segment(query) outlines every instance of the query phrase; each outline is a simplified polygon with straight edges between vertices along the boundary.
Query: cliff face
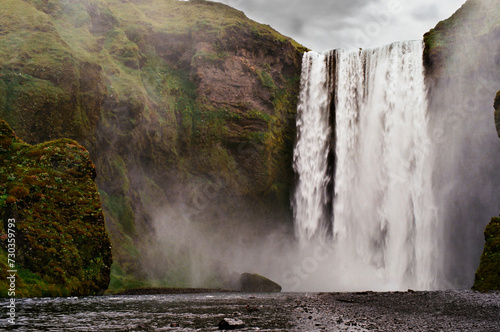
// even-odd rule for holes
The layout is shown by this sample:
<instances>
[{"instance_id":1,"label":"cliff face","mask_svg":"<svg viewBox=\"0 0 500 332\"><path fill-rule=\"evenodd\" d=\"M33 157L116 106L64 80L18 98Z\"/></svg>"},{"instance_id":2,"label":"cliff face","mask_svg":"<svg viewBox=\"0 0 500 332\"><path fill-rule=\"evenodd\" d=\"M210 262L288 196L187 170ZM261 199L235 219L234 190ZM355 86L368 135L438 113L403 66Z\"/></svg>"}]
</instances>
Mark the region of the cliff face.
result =
<instances>
[{"instance_id":1,"label":"cliff face","mask_svg":"<svg viewBox=\"0 0 500 332\"><path fill-rule=\"evenodd\" d=\"M94 180L96 173L87 151L73 140L61 139L33 146L26 144L15 135L5 121L0 120L0 199L1 237L2 245L0 250L1 280L1 288L0 295L6 297L8 288L7 270L18 270L16 284L16 295L21 296L50 296L93 295L102 293L107 289L110 278L111 254L110 242L105 229L105 224L99 196ZM7 266L7 248L14 249L16 266ZM15 220L10 227L8 221Z\"/></svg>"},{"instance_id":2,"label":"cliff face","mask_svg":"<svg viewBox=\"0 0 500 332\"><path fill-rule=\"evenodd\" d=\"M115 258L113 288L123 288L132 279L164 279L167 285L184 285L187 269L175 266L174 258L157 271L143 266L158 266L158 250L165 253L165 248L151 250L159 229L171 227L156 216L168 214L172 220L181 220L187 224L194 222L211 231L228 225L247 224L255 230L270 220L275 224L290 222L289 199L293 177L292 162L296 102L299 86L302 47L268 27L249 20L242 13L222 4L201 1L153 0L6 1L0 9L2 15L0 45L0 114L24 140L34 144L63 136L74 139L87 148L97 167L97 183L102 197Z\"/></svg>"},{"instance_id":3,"label":"cliff face","mask_svg":"<svg viewBox=\"0 0 500 332\"><path fill-rule=\"evenodd\" d=\"M473 289L480 291L500 290L500 218L494 217L487 226L484 232L485 243L479 266L475 275L475 279Z\"/></svg>"},{"instance_id":4,"label":"cliff face","mask_svg":"<svg viewBox=\"0 0 500 332\"><path fill-rule=\"evenodd\" d=\"M495 113L494 111L495 120L495 124L499 138L500 136L500 91L498 91L495 98L494 105Z\"/></svg>"},{"instance_id":5,"label":"cliff face","mask_svg":"<svg viewBox=\"0 0 500 332\"><path fill-rule=\"evenodd\" d=\"M485 243L479 266L476 273L474 282L473 289L480 291L500 290L500 218L494 217L486 227L484 233ZM495 123L500 137L500 125L499 121L500 105L500 90L496 96L494 103L495 115Z\"/></svg>"},{"instance_id":6,"label":"cliff face","mask_svg":"<svg viewBox=\"0 0 500 332\"><path fill-rule=\"evenodd\" d=\"M474 72L488 71L484 63L477 63L476 59L487 58L491 64L498 64L500 60L498 56L499 52L500 32L499 10L497 0L469 0L448 19L438 23L435 28L424 35L425 48L424 53L424 62L426 66L428 76L434 79L445 78L456 78L462 74L464 69ZM498 73L498 69L493 66L488 67Z\"/></svg>"},{"instance_id":7,"label":"cliff face","mask_svg":"<svg viewBox=\"0 0 500 332\"><path fill-rule=\"evenodd\" d=\"M440 208L438 215L439 221L443 228L443 240L451 250L444 261L445 278L460 287L471 286L484 243L483 230L491 216L496 215L498 210L498 198L500 194L500 146L494 124L500 122L497 110L494 120L491 105L500 86L500 8L497 0L469 0L450 18L440 23L424 36L425 45L424 60L426 67L432 137L437 146L434 177L435 192ZM480 267L476 280L484 278L485 269Z\"/></svg>"}]
</instances>

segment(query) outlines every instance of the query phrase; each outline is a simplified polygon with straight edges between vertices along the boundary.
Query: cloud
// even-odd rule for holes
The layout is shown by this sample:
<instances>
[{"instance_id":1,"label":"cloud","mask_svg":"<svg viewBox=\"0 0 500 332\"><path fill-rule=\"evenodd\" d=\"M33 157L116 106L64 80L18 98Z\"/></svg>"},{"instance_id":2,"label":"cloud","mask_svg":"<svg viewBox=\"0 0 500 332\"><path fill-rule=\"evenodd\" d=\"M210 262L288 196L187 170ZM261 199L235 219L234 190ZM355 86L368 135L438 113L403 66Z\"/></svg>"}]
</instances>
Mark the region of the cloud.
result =
<instances>
[{"instance_id":1,"label":"cloud","mask_svg":"<svg viewBox=\"0 0 500 332\"><path fill-rule=\"evenodd\" d=\"M261 23L268 24L283 34L293 38L305 46L318 51L324 51L336 48L342 48L373 47L401 40L421 39L423 34L436 25L439 21L447 18L463 4L466 0L443 0L438 3L432 0L423 0L413 3L409 3L403 0L213 0L225 3L245 12L248 17Z\"/></svg>"}]
</instances>

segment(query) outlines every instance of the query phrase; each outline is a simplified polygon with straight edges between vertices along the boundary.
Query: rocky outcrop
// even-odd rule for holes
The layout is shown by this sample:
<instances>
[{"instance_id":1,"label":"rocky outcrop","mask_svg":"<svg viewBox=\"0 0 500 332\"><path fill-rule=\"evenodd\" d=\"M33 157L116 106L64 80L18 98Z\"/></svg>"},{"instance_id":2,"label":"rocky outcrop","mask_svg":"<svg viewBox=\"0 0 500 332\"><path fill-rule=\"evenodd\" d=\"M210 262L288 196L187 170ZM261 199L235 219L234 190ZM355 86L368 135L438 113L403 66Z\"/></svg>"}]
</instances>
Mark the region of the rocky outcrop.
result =
<instances>
[{"instance_id":1,"label":"rocky outcrop","mask_svg":"<svg viewBox=\"0 0 500 332\"><path fill-rule=\"evenodd\" d=\"M485 245L481 257L479 266L475 275L473 289L479 291L500 290L500 218L494 217L486 227L484 231ZM494 104L495 112L495 123L500 137L500 125L499 121L500 105L500 90L496 96Z\"/></svg>"},{"instance_id":2,"label":"rocky outcrop","mask_svg":"<svg viewBox=\"0 0 500 332\"><path fill-rule=\"evenodd\" d=\"M163 227L157 220L158 215L214 230L230 225L253 224L257 219L265 222L252 225L252 230L269 232L269 219L274 224L290 224L289 194L293 180L292 153L295 136L295 112L300 78L301 56L304 48L270 28L251 21L244 14L225 5L208 1L147 0L143 1L122 0L32 1L5 0L0 9L2 17L0 43L4 51L0 53L0 114L25 141L33 144L64 137L72 138L87 148L96 166L97 178L113 248L114 265L111 289L143 286L138 280L155 279L168 280L163 286L183 286L187 267L173 265L186 259L163 258L170 264L157 264L159 254L171 249L155 249L156 229ZM191 285L213 287L218 285Z\"/></svg>"},{"instance_id":3,"label":"rocky outcrop","mask_svg":"<svg viewBox=\"0 0 500 332\"><path fill-rule=\"evenodd\" d=\"M1 225L0 274L1 296L7 296L7 270L17 270L16 289L17 296L58 296L102 294L107 288L110 280L111 252L110 242L105 227L105 222L99 195L94 181L96 174L95 166L90 160L87 150L73 140L61 139L32 146L25 143L16 136L4 120L0 120L0 221ZM13 252L15 256L9 256L12 260L7 260L7 254Z\"/></svg>"},{"instance_id":4,"label":"rocky outcrop","mask_svg":"<svg viewBox=\"0 0 500 332\"><path fill-rule=\"evenodd\" d=\"M477 269L483 246L483 229L497 209L497 198L500 192L500 151L496 136L494 122L500 122L498 112L493 120L491 104L500 86L500 10L497 0L468 0L461 8L448 19L441 22L424 36L425 47L424 56L428 91L430 128L431 137L436 147L433 180L436 185L434 195L440 203L440 225L446 230L442 240L446 247L453 249L444 252L443 267L445 277L457 286L472 285L474 273Z\"/></svg>"},{"instance_id":5,"label":"rocky outcrop","mask_svg":"<svg viewBox=\"0 0 500 332\"><path fill-rule=\"evenodd\" d=\"M495 216L487 226L484 232L485 241L484 250L482 254L480 264L476 273L473 289L476 290L481 291L500 290L500 218L496 217Z\"/></svg>"},{"instance_id":6,"label":"rocky outcrop","mask_svg":"<svg viewBox=\"0 0 500 332\"><path fill-rule=\"evenodd\" d=\"M269 279L257 274L243 273L240 278L238 290L245 292L281 292L282 287L278 284Z\"/></svg>"},{"instance_id":7,"label":"rocky outcrop","mask_svg":"<svg viewBox=\"0 0 500 332\"><path fill-rule=\"evenodd\" d=\"M480 71L485 68L476 67L480 64L466 62L466 60L473 62L477 58L488 57L494 63L499 63L500 25L498 21L499 11L496 0L469 0L449 18L440 22L432 29L424 35L425 48L424 53L424 63L426 67L428 78L448 78L455 77L461 73L457 70L457 66L472 65L474 71ZM470 54L472 48L479 53Z\"/></svg>"}]
</instances>

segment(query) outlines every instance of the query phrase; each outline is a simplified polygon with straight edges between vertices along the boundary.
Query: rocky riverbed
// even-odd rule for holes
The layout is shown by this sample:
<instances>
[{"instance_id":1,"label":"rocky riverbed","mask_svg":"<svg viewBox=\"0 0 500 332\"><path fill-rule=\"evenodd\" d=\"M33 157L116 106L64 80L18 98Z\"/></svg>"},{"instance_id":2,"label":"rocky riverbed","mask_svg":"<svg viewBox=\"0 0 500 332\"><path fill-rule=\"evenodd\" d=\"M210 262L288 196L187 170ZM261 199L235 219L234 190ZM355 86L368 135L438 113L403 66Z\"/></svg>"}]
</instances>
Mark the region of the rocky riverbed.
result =
<instances>
[{"instance_id":1,"label":"rocky riverbed","mask_svg":"<svg viewBox=\"0 0 500 332\"><path fill-rule=\"evenodd\" d=\"M349 293L329 293L306 295L295 300L296 326L297 330L306 331L500 331L500 292L484 294L467 290L459 291L413 292L397 292L379 293L371 292Z\"/></svg>"},{"instance_id":2,"label":"rocky riverbed","mask_svg":"<svg viewBox=\"0 0 500 332\"><path fill-rule=\"evenodd\" d=\"M5 310L1 313L0 330L27 331L217 331L219 322L225 318L243 322L245 327L237 330L245 331L401 331L500 331L500 292L484 294L466 290L459 291L362 293L276 293L272 294L256 293L159 294L153 295L119 295L72 298L29 298L16 300L16 325L7 323ZM0 308L6 308L8 300L0 300Z\"/></svg>"}]
</instances>

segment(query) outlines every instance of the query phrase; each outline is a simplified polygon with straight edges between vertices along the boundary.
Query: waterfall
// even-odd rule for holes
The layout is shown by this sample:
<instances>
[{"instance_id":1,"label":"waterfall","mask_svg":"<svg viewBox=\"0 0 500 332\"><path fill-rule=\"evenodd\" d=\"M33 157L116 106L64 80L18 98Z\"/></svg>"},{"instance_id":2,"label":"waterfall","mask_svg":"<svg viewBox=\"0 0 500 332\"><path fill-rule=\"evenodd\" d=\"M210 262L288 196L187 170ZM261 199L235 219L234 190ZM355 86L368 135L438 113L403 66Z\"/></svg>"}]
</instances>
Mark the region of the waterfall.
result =
<instances>
[{"instance_id":1,"label":"waterfall","mask_svg":"<svg viewBox=\"0 0 500 332\"><path fill-rule=\"evenodd\" d=\"M432 186L432 142L428 133L427 101L422 60L423 45L420 41L398 43L376 49L357 51L335 50L323 55L312 52L305 54L297 121L298 138L294 155L294 167L298 178L294 200L294 210L296 234L302 244L328 243L331 248L328 260L323 265L329 268L320 270L329 284L324 286L329 289L371 289L376 290L433 289L437 288L438 230ZM330 149L334 151L334 162L327 160ZM329 84L329 77L334 77L334 84Z\"/></svg>"},{"instance_id":2,"label":"waterfall","mask_svg":"<svg viewBox=\"0 0 500 332\"><path fill-rule=\"evenodd\" d=\"M330 193L327 192L330 181L333 174L328 174L328 158L331 142L330 111L331 93L330 95L331 84L328 79L329 75L326 56L315 52L309 52L304 55L302 66L301 91L299 98L297 121L297 133L299 138L294 151L294 170L299 176L297 183L293 205L296 224L296 232L299 239L308 241L316 235L325 233L328 228L327 217L331 213L327 210Z\"/></svg>"}]
</instances>

